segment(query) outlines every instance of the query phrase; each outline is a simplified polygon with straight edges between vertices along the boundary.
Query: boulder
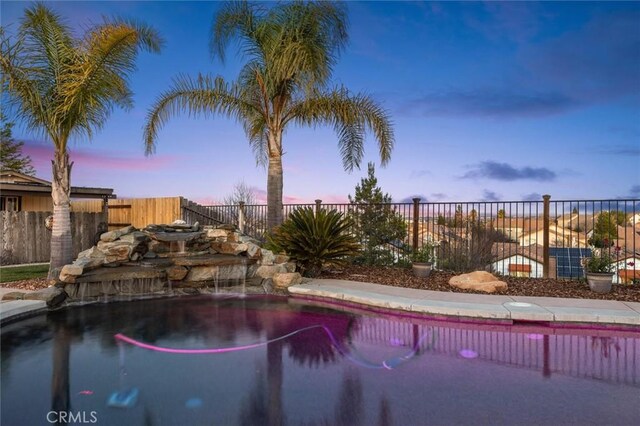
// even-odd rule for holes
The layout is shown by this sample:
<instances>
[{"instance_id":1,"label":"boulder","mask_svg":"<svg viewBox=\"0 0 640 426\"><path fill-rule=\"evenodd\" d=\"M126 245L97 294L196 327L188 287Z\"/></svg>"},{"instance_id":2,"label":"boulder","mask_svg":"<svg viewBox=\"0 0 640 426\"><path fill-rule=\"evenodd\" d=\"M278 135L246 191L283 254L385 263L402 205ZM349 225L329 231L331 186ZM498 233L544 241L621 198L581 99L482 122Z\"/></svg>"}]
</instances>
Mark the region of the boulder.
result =
<instances>
[{"instance_id":1,"label":"boulder","mask_svg":"<svg viewBox=\"0 0 640 426\"><path fill-rule=\"evenodd\" d=\"M228 233L229 235L229 231L221 229L210 229L206 231L207 238L213 238L211 239L218 238L225 238L226 240Z\"/></svg>"},{"instance_id":2,"label":"boulder","mask_svg":"<svg viewBox=\"0 0 640 426\"><path fill-rule=\"evenodd\" d=\"M133 244L134 243L138 243L145 242L149 240L149 236L145 233L140 231L134 231L130 233L125 235L120 236L120 240L123 241L128 242Z\"/></svg>"},{"instance_id":3,"label":"boulder","mask_svg":"<svg viewBox=\"0 0 640 426\"><path fill-rule=\"evenodd\" d=\"M225 266L193 266L183 281L189 282L198 281L213 281L211 282L239 281L244 280L246 276L246 269L244 265L229 265Z\"/></svg>"},{"instance_id":4,"label":"boulder","mask_svg":"<svg viewBox=\"0 0 640 426\"><path fill-rule=\"evenodd\" d=\"M219 253L226 254L238 255L242 253L247 251L249 247L247 244L240 243L224 242L212 242L210 247L214 250Z\"/></svg>"},{"instance_id":5,"label":"boulder","mask_svg":"<svg viewBox=\"0 0 640 426\"><path fill-rule=\"evenodd\" d=\"M10 300L23 300L25 295L28 293L24 292L15 291L13 292L9 292L4 294L1 298L3 301Z\"/></svg>"},{"instance_id":6,"label":"boulder","mask_svg":"<svg viewBox=\"0 0 640 426\"><path fill-rule=\"evenodd\" d=\"M287 271L288 272L295 272L297 266L295 262L288 262L284 264Z\"/></svg>"},{"instance_id":7,"label":"boulder","mask_svg":"<svg viewBox=\"0 0 640 426\"><path fill-rule=\"evenodd\" d=\"M274 263L279 264L281 264L289 262L290 258L291 257L281 254L277 254L279 255L275 255Z\"/></svg>"},{"instance_id":8,"label":"boulder","mask_svg":"<svg viewBox=\"0 0 640 426\"><path fill-rule=\"evenodd\" d=\"M247 256L251 259L256 259L261 257L261 248L257 245L251 242L246 242L247 250Z\"/></svg>"},{"instance_id":9,"label":"boulder","mask_svg":"<svg viewBox=\"0 0 640 426\"><path fill-rule=\"evenodd\" d=\"M261 253L262 257L261 264L264 265L273 265L275 261L275 256L272 251L264 249L261 249Z\"/></svg>"},{"instance_id":10,"label":"boulder","mask_svg":"<svg viewBox=\"0 0 640 426\"><path fill-rule=\"evenodd\" d=\"M115 241L122 236L130 233L136 230L136 228L132 226L128 226L117 230L104 233L100 236L100 240L106 242L111 242Z\"/></svg>"},{"instance_id":11,"label":"boulder","mask_svg":"<svg viewBox=\"0 0 640 426\"><path fill-rule=\"evenodd\" d=\"M300 274L295 272L291 273L287 272L285 273L277 273L272 277L273 283L276 288L285 289L293 285L300 284L302 283L302 278Z\"/></svg>"},{"instance_id":12,"label":"boulder","mask_svg":"<svg viewBox=\"0 0 640 426\"><path fill-rule=\"evenodd\" d=\"M109 242L100 241L97 245L98 250L105 254L105 259L104 263L120 262L129 260L129 258L135 247L131 244L123 241L119 241Z\"/></svg>"},{"instance_id":13,"label":"boulder","mask_svg":"<svg viewBox=\"0 0 640 426\"><path fill-rule=\"evenodd\" d=\"M490 273L483 271L476 271L473 272L452 277L449 281L450 285L458 288L493 293L497 291L503 291L507 289L507 285L506 282L501 281L495 276Z\"/></svg>"},{"instance_id":14,"label":"boulder","mask_svg":"<svg viewBox=\"0 0 640 426\"><path fill-rule=\"evenodd\" d=\"M38 300L45 301L48 307L56 306L60 304L67 298L67 294L61 289L55 286L51 286L40 290L29 293L24 296L24 300Z\"/></svg>"},{"instance_id":15,"label":"boulder","mask_svg":"<svg viewBox=\"0 0 640 426\"><path fill-rule=\"evenodd\" d=\"M262 265L256 269L255 275L261 278L266 279L272 278L275 274L280 273L287 273L286 267L282 265Z\"/></svg>"},{"instance_id":16,"label":"boulder","mask_svg":"<svg viewBox=\"0 0 640 426\"><path fill-rule=\"evenodd\" d=\"M184 279L188 272L189 272L187 268L183 266L171 266L167 271L167 275L170 280L174 281L178 281Z\"/></svg>"}]
</instances>

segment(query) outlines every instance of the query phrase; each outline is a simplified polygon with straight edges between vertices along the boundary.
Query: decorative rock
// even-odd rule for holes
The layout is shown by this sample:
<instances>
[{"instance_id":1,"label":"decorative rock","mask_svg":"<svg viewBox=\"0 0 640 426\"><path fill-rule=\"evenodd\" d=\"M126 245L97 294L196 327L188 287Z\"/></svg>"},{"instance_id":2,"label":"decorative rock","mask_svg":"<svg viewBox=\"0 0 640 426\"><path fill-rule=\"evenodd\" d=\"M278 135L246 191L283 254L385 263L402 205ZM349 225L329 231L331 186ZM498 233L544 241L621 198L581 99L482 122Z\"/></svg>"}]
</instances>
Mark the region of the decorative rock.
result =
<instances>
[{"instance_id":1,"label":"decorative rock","mask_svg":"<svg viewBox=\"0 0 640 426\"><path fill-rule=\"evenodd\" d=\"M224 242L211 242L211 248L222 254L227 254L238 255L248 250L247 244L240 243Z\"/></svg>"},{"instance_id":2,"label":"decorative rock","mask_svg":"<svg viewBox=\"0 0 640 426\"><path fill-rule=\"evenodd\" d=\"M275 255L274 263L279 264L285 263L289 262L290 258L291 257L281 254L277 254L279 255Z\"/></svg>"},{"instance_id":3,"label":"decorative rock","mask_svg":"<svg viewBox=\"0 0 640 426\"><path fill-rule=\"evenodd\" d=\"M136 252L131 255L131 261L135 262L139 260L141 257L140 253Z\"/></svg>"},{"instance_id":4,"label":"decorative rock","mask_svg":"<svg viewBox=\"0 0 640 426\"><path fill-rule=\"evenodd\" d=\"M98 250L104 253L106 257L105 259L105 263L109 263L123 261L127 261L132 252L134 247L130 244L126 242L122 241L107 242L101 241L97 245Z\"/></svg>"},{"instance_id":5,"label":"decorative rock","mask_svg":"<svg viewBox=\"0 0 640 426\"><path fill-rule=\"evenodd\" d=\"M234 231L237 229L235 225L229 224L224 224L219 226L218 225L218 229L221 229L230 231Z\"/></svg>"},{"instance_id":6,"label":"decorative rock","mask_svg":"<svg viewBox=\"0 0 640 426\"><path fill-rule=\"evenodd\" d=\"M276 273L273 277L273 282L276 288L284 289L289 287L293 285L300 284L302 283L302 278L300 274L295 272L294 273L290 273Z\"/></svg>"},{"instance_id":7,"label":"decorative rock","mask_svg":"<svg viewBox=\"0 0 640 426\"><path fill-rule=\"evenodd\" d=\"M200 232L186 232L180 233L160 232L155 233L151 233L150 236L153 239L158 241L167 242L183 241L187 242L190 241L195 240L201 237L202 233Z\"/></svg>"},{"instance_id":8,"label":"decorative rock","mask_svg":"<svg viewBox=\"0 0 640 426\"><path fill-rule=\"evenodd\" d=\"M255 275L264 279L273 278L274 275L278 273L287 273L286 267L282 265L263 265L258 267L255 273Z\"/></svg>"},{"instance_id":9,"label":"decorative rock","mask_svg":"<svg viewBox=\"0 0 640 426\"><path fill-rule=\"evenodd\" d=\"M222 237L226 239L228 234L230 232L222 229L210 229L206 231L206 234L208 238L220 238Z\"/></svg>"},{"instance_id":10,"label":"decorative rock","mask_svg":"<svg viewBox=\"0 0 640 426\"><path fill-rule=\"evenodd\" d=\"M174 281L178 281L184 279L188 272L189 272L187 268L183 266L171 266L167 271L167 275L170 280Z\"/></svg>"},{"instance_id":11,"label":"decorative rock","mask_svg":"<svg viewBox=\"0 0 640 426\"><path fill-rule=\"evenodd\" d=\"M196 232L200 230L200 226L199 222L195 222L191 228L192 228L192 231Z\"/></svg>"},{"instance_id":12,"label":"decorative rock","mask_svg":"<svg viewBox=\"0 0 640 426\"><path fill-rule=\"evenodd\" d=\"M143 257L145 259L154 259L158 257L156 253L153 251L149 251L145 253Z\"/></svg>"},{"instance_id":13,"label":"decorative rock","mask_svg":"<svg viewBox=\"0 0 640 426\"><path fill-rule=\"evenodd\" d=\"M49 307L56 306L63 302L67 298L67 294L61 289L55 286L51 286L34 292L28 293L24 296L24 300L41 300L46 302Z\"/></svg>"},{"instance_id":14,"label":"decorative rock","mask_svg":"<svg viewBox=\"0 0 640 426\"><path fill-rule=\"evenodd\" d=\"M246 275L246 269L244 265L230 265L226 266L198 266L192 267L184 281L215 281L222 282L231 280L236 281L244 280Z\"/></svg>"},{"instance_id":15,"label":"decorative rock","mask_svg":"<svg viewBox=\"0 0 640 426\"><path fill-rule=\"evenodd\" d=\"M287 271L288 272L295 272L296 270L296 266L297 266L295 262L288 262L284 264Z\"/></svg>"},{"instance_id":16,"label":"decorative rock","mask_svg":"<svg viewBox=\"0 0 640 426\"><path fill-rule=\"evenodd\" d=\"M275 261L275 255L270 250L262 249L261 251L262 257L261 265L273 265Z\"/></svg>"},{"instance_id":17,"label":"decorative rock","mask_svg":"<svg viewBox=\"0 0 640 426\"><path fill-rule=\"evenodd\" d=\"M10 292L3 295L2 298L3 301L10 300L23 300L26 293L22 292L14 291L16 292Z\"/></svg>"},{"instance_id":18,"label":"decorative rock","mask_svg":"<svg viewBox=\"0 0 640 426\"><path fill-rule=\"evenodd\" d=\"M253 243L249 242L245 242L247 243L243 243L247 246L247 256L251 259L256 259L261 257L261 248L257 245Z\"/></svg>"},{"instance_id":19,"label":"decorative rock","mask_svg":"<svg viewBox=\"0 0 640 426\"><path fill-rule=\"evenodd\" d=\"M145 233L140 231L134 231L134 232L124 235L120 237L120 240L123 241L130 243L136 243L145 242L149 240L149 236Z\"/></svg>"},{"instance_id":20,"label":"decorative rock","mask_svg":"<svg viewBox=\"0 0 640 426\"><path fill-rule=\"evenodd\" d=\"M483 271L476 271L473 272L452 277L449 281L449 284L457 288L481 291L489 293L493 293L497 291L502 291L507 289L507 284L496 277L490 273Z\"/></svg>"},{"instance_id":21,"label":"decorative rock","mask_svg":"<svg viewBox=\"0 0 640 426\"><path fill-rule=\"evenodd\" d=\"M136 228L132 226L127 226L127 227L117 230L104 233L100 236L100 240L106 242L111 242L115 241L122 236L130 233L136 230Z\"/></svg>"},{"instance_id":22,"label":"decorative rock","mask_svg":"<svg viewBox=\"0 0 640 426\"><path fill-rule=\"evenodd\" d=\"M170 224L173 225L185 225L188 223L185 221L180 219L176 219Z\"/></svg>"},{"instance_id":23,"label":"decorative rock","mask_svg":"<svg viewBox=\"0 0 640 426\"><path fill-rule=\"evenodd\" d=\"M271 279L263 279L261 284L265 293L268 294L272 293L273 289L273 280Z\"/></svg>"},{"instance_id":24,"label":"decorative rock","mask_svg":"<svg viewBox=\"0 0 640 426\"><path fill-rule=\"evenodd\" d=\"M161 280L167 277L166 271L160 269L138 266L123 266L116 268L102 268L87 272L76 279L77 284L86 282L91 283L100 283L108 281L122 281L126 280L143 279L147 278L152 279L156 278Z\"/></svg>"}]
</instances>

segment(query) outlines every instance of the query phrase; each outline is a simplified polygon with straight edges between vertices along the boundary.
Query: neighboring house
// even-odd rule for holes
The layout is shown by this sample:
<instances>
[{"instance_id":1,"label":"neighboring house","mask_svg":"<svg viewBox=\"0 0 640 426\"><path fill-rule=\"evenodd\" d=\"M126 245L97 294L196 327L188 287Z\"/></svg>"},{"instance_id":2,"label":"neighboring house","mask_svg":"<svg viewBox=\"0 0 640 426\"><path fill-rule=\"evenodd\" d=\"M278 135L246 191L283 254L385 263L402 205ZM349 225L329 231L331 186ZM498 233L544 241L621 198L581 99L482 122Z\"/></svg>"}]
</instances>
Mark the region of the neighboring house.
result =
<instances>
[{"instance_id":1,"label":"neighboring house","mask_svg":"<svg viewBox=\"0 0 640 426\"><path fill-rule=\"evenodd\" d=\"M588 237L584 233L580 233L552 224L549 228L549 247L586 247ZM533 232L524 234L517 240L521 246L539 245L543 246L543 238L544 230L540 229Z\"/></svg>"},{"instance_id":2,"label":"neighboring house","mask_svg":"<svg viewBox=\"0 0 640 426\"><path fill-rule=\"evenodd\" d=\"M615 274L613 278L613 283L631 284L635 280L640 280L640 255L627 255L623 257L618 257L614 264L615 270Z\"/></svg>"},{"instance_id":3,"label":"neighboring house","mask_svg":"<svg viewBox=\"0 0 640 426\"><path fill-rule=\"evenodd\" d=\"M504 218L493 219L492 225L496 230L500 232L512 241L518 241L524 234L528 234L540 230L544 227L543 219L535 217L531 218L526 218L522 217L516 218L511 218L508 217Z\"/></svg>"},{"instance_id":4,"label":"neighboring house","mask_svg":"<svg viewBox=\"0 0 640 426\"><path fill-rule=\"evenodd\" d=\"M493 260L491 266L492 271L501 275L506 276L534 278L543 278L543 258L541 246L532 246L522 247L515 243L495 243L492 247Z\"/></svg>"},{"instance_id":5,"label":"neighboring house","mask_svg":"<svg viewBox=\"0 0 640 426\"><path fill-rule=\"evenodd\" d=\"M558 216L553 223L554 223L560 227L581 233L588 233L592 232L595 223L594 216L590 214L571 213Z\"/></svg>"},{"instance_id":6,"label":"neighboring house","mask_svg":"<svg viewBox=\"0 0 640 426\"><path fill-rule=\"evenodd\" d=\"M0 211L53 211L53 205L51 195L51 182L31 176L12 171L4 171L0 173ZM71 198L84 199L102 199L105 205L109 198L116 198L113 189L107 188L71 187L70 194Z\"/></svg>"},{"instance_id":7,"label":"neighboring house","mask_svg":"<svg viewBox=\"0 0 640 426\"><path fill-rule=\"evenodd\" d=\"M640 225L640 213L633 213L635 214L630 214L627 220L628 220L628 223L633 226Z\"/></svg>"}]
</instances>

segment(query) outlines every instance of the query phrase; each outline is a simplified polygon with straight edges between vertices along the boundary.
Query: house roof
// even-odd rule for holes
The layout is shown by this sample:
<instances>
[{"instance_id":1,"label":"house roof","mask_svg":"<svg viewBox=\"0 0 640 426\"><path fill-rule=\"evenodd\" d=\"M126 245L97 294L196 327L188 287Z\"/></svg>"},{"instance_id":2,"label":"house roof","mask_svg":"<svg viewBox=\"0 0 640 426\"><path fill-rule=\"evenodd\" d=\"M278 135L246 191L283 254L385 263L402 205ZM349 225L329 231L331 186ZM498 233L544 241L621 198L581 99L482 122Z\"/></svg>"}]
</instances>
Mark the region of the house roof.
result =
<instances>
[{"instance_id":1,"label":"house roof","mask_svg":"<svg viewBox=\"0 0 640 426\"><path fill-rule=\"evenodd\" d=\"M3 195L13 195L17 196L34 195L47 195L51 193L51 182L35 177L12 171L2 171L0 174L0 189ZM116 198L112 188L77 187L73 185L70 189L70 197L75 198Z\"/></svg>"},{"instance_id":2,"label":"house roof","mask_svg":"<svg viewBox=\"0 0 640 426\"><path fill-rule=\"evenodd\" d=\"M521 246L517 243L503 243L497 242L492 245L492 252L493 262L505 259L517 255L523 256L539 263L543 263L543 246L535 244L528 246Z\"/></svg>"}]
</instances>

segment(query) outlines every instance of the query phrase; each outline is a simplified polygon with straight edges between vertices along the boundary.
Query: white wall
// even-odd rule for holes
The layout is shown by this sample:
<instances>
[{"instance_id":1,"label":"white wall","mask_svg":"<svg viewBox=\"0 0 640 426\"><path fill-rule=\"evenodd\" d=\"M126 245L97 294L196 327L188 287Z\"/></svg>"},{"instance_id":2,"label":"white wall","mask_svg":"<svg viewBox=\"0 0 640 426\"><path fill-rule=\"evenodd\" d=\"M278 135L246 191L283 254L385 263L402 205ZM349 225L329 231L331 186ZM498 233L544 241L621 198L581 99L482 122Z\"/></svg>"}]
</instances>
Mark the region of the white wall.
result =
<instances>
[{"instance_id":1,"label":"white wall","mask_svg":"<svg viewBox=\"0 0 640 426\"><path fill-rule=\"evenodd\" d=\"M509 264L527 264L531 266L531 271L530 278L543 278L543 265L540 263L521 255L515 255L508 258L503 259L492 263L492 271L496 272L504 276L509 276Z\"/></svg>"}]
</instances>

